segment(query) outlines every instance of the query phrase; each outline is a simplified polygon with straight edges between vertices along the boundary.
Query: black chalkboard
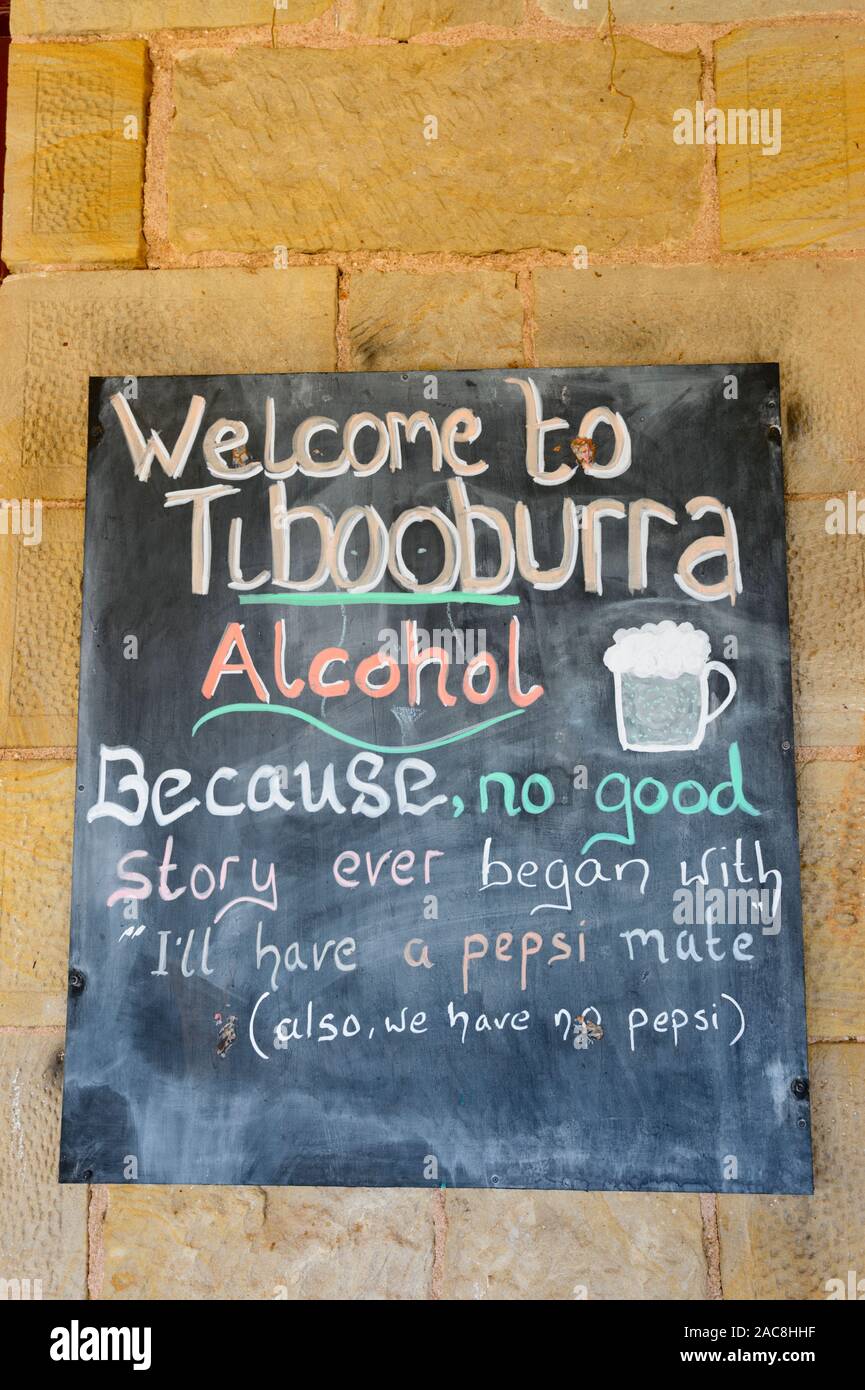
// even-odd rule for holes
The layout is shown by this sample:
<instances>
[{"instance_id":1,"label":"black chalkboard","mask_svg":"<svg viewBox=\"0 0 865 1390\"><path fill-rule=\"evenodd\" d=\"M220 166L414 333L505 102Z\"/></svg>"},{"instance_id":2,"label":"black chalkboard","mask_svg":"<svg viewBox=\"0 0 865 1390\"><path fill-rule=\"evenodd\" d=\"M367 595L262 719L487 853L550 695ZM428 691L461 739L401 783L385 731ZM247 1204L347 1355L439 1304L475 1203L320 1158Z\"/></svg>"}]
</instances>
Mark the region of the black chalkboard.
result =
<instances>
[{"instance_id":1,"label":"black chalkboard","mask_svg":"<svg viewBox=\"0 0 865 1390\"><path fill-rule=\"evenodd\" d=\"M734 365L385 374L116 378L91 382L76 821L61 1176L67 1182L389 1185L809 1193L811 1166L777 366Z\"/></svg>"}]
</instances>

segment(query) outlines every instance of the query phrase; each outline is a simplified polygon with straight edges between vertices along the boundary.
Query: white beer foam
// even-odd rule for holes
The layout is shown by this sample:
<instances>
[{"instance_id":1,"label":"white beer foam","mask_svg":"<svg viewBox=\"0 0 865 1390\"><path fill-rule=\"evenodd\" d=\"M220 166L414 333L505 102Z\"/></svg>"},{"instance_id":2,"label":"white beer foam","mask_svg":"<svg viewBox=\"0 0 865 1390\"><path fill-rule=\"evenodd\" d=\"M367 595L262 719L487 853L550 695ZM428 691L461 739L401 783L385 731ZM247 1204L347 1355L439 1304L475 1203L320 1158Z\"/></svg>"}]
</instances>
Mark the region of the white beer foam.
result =
<instances>
[{"instance_id":1,"label":"white beer foam","mask_svg":"<svg viewBox=\"0 0 865 1390\"><path fill-rule=\"evenodd\" d=\"M604 664L613 672L630 674L640 677L659 677L672 680L685 673L698 675L709 658L711 647L708 635L688 622L677 624L669 619L656 623L648 623L639 628L617 629L613 635L613 643L604 654Z\"/></svg>"}]
</instances>

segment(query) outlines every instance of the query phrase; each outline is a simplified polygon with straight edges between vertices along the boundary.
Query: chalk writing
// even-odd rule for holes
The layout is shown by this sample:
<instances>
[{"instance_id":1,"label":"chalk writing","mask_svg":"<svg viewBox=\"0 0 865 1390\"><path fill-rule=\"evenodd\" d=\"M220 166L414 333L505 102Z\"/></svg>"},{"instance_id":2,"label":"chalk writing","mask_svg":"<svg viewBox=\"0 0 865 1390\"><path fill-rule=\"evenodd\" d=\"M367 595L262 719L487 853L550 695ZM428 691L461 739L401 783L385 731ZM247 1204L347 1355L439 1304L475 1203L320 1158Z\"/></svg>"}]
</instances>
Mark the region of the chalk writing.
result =
<instances>
[{"instance_id":1,"label":"chalk writing","mask_svg":"<svg viewBox=\"0 0 865 1390\"><path fill-rule=\"evenodd\" d=\"M485 1186L807 1192L811 1185L777 369L763 364L692 367L193 378L111 378L92 383L69 1008L61 1167L65 1181Z\"/></svg>"}]
</instances>

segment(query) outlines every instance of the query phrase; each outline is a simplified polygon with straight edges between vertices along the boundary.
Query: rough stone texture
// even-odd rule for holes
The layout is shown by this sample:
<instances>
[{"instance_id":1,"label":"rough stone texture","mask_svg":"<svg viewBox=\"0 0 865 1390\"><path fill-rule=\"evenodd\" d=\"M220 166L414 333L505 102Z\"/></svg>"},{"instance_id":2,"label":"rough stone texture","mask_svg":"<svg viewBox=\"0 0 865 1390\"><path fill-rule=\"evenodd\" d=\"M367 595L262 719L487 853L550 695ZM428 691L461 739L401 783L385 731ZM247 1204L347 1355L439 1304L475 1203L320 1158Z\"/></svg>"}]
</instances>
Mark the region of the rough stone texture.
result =
<instances>
[{"instance_id":1,"label":"rough stone texture","mask_svg":"<svg viewBox=\"0 0 865 1390\"><path fill-rule=\"evenodd\" d=\"M782 146L777 156L765 156L758 145L724 145L717 148L722 244L726 251L824 247L865 247L865 33L860 26L840 23L736 32L716 43L715 77L718 108L779 109L782 113Z\"/></svg>"},{"instance_id":2,"label":"rough stone texture","mask_svg":"<svg viewBox=\"0 0 865 1390\"><path fill-rule=\"evenodd\" d=\"M522 302L513 274L481 270L432 274L382 273L371 272L352 275L349 298L349 327L352 367L358 370L375 370L516 367L523 365Z\"/></svg>"},{"instance_id":3,"label":"rough stone texture","mask_svg":"<svg viewBox=\"0 0 865 1390\"><path fill-rule=\"evenodd\" d=\"M4 735L7 716L12 663L15 610L15 577L17 569L20 539L0 535L0 735Z\"/></svg>"},{"instance_id":4,"label":"rough stone texture","mask_svg":"<svg viewBox=\"0 0 865 1390\"><path fill-rule=\"evenodd\" d=\"M104 1298L159 1299L221 1298L311 1300L423 1299L429 1295L432 1272L433 1237L430 1193L408 1190L301 1188L136 1188L112 1187L104 1225Z\"/></svg>"},{"instance_id":5,"label":"rough stone texture","mask_svg":"<svg viewBox=\"0 0 865 1390\"><path fill-rule=\"evenodd\" d=\"M574 270L542 270L535 273L538 360L541 365L620 365L641 363L781 361L785 478L788 492L865 490L865 395L860 382L865 351L865 320L860 307L865 297L865 267L860 262L764 262L730 269L715 267L626 267Z\"/></svg>"},{"instance_id":6,"label":"rough stone texture","mask_svg":"<svg viewBox=\"0 0 865 1390\"><path fill-rule=\"evenodd\" d=\"M859 11L865 9L865 0L841 0L833 7L832 0L615 0L613 7L616 24L621 25L681 24L686 23L719 24L749 20L763 20L776 16L826 13L832 10ZM542 12L558 21L597 29L605 21L607 0L588 0L584 8L575 10L575 0L536 0Z\"/></svg>"},{"instance_id":7,"label":"rough stone texture","mask_svg":"<svg viewBox=\"0 0 865 1390\"><path fill-rule=\"evenodd\" d=\"M57 1023L65 1017L67 955L71 877L72 819L75 791L75 771L70 762L1 761L0 766L0 1025Z\"/></svg>"},{"instance_id":8,"label":"rough stone texture","mask_svg":"<svg viewBox=\"0 0 865 1390\"><path fill-rule=\"evenodd\" d=\"M729 1299L826 1299L826 1281L836 1278L846 1281L851 1269L862 1279L865 1268L865 1224L862 1219L865 1198L865 1047L854 1044L817 1045L809 1050L814 1142L815 1188L814 1197L722 1196L718 1199L723 1295Z\"/></svg>"},{"instance_id":9,"label":"rough stone texture","mask_svg":"<svg viewBox=\"0 0 865 1390\"><path fill-rule=\"evenodd\" d=\"M523 17L524 0L349 0L348 10L340 18L338 27L353 32L378 37L408 38L416 34L446 29L452 26L485 23L506 26L519 24Z\"/></svg>"},{"instance_id":10,"label":"rough stone texture","mask_svg":"<svg viewBox=\"0 0 865 1390\"><path fill-rule=\"evenodd\" d=\"M865 882L861 873L865 855L865 762L818 762L805 766L799 774L801 860L806 959L806 986L809 1036L816 1038L865 1037L865 974L861 965L865 954Z\"/></svg>"},{"instance_id":11,"label":"rough stone texture","mask_svg":"<svg viewBox=\"0 0 865 1390\"><path fill-rule=\"evenodd\" d=\"M447 1231L442 1288L444 1298L463 1300L660 1299L702 1299L707 1295L699 1198L693 1195L595 1194L555 1192L509 1192L449 1191L446 1199Z\"/></svg>"},{"instance_id":12,"label":"rough stone texture","mask_svg":"<svg viewBox=\"0 0 865 1390\"><path fill-rule=\"evenodd\" d=\"M0 398L0 496L16 495L26 479L27 495L48 498L83 498L85 485L88 379L89 375L304 371L320 371L335 368L336 271L329 267L306 267L272 271L227 270L94 273L6 280L0 293L0 357L4 386Z\"/></svg>"},{"instance_id":13,"label":"rough stone texture","mask_svg":"<svg viewBox=\"0 0 865 1390\"><path fill-rule=\"evenodd\" d=\"M44 511L42 542L28 548L19 540L2 542L14 545L17 562L12 590L1 601L14 605L9 685L0 692L0 743L12 747L45 747L74 745L77 725L77 691L83 551L84 510L51 508Z\"/></svg>"},{"instance_id":14,"label":"rough stone texture","mask_svg":"<svg viewBox=\"0 0 865 1390\"><path fill-rule=\"evenodd\" d=\"M240 26L303 23L322 14L331 7L333 0L287 0L286 9L275 8L275 0L61 0L14 0L12 11L13 35L25 34L97 32L143 32L163 28L205 28L233 25Z\"/></svg>"},{"instance_id":15,"label":"rough stone texture","mask_svg":"<svg viewBox=\"0 0 865 1390\"><path fill-rule=\"evenodd\" d=\"M60 1186L56 1179L59 1134L62 1068L58 1060L62 1047L62 1029L44 1033L0 1033L0 1204L0 1278L40 1280L43 1299L80 1299L86 1296L86 1243L87 1197L85 1187Z\"/></svg>"},{"instance_id":16,"label":"rough stone texture","mask_svg":"<svg viewBox=\"0 0 865 1390\"><path fill-rule=\"evenodd\" d=\"M149 70L145 44L129 42L91 44L15 44L11 52L2 257L13 271L60 263L135 265L143 263L141 212ZM136 138L126 138L124 130L134 131Z\"/></svg>"},{"instance_id":17,"label":"rough stone texture","mask_svg":"<svg viewBox=\"0 0 865 1390\"><path fill-rule=\"evenodd\" d=\"M618 42L617 86L636 100L627 135L623 134L632 103L610 91L610 46L592 40L573 46L540 42L475 42L450 48L406 44L334 50L256 48L188 53L177 63L168 168L170 240L177 251L263 251L282 244L299 251L374 250L485 252L539 248L566 251L581 243L595 250L628 250L686 238L695 226L703 151L672 143L670 111L699 97L698 53L669 54L624 37ZM438 120L438 139L424 139L425 117Z\"/></svg>"},{"instance_id":18,"label":"rough stone texture","mask_svg":"<svg viewBox=\"0 0 865 1390\"><path fill-rule=\"evenodd\" d=\"M22 468L21 432L22 428L22 404L24 389L24 366L27 354L27 325L25 317L18 311L18 299L7 292L9 286L16 283L16 278L5 280L0 291L0 370L4 387L0 393L0 498L5 500L20 499L37 480ZM3 563L3 550L9 550L9 546L0 548L0 567ZM38 495L38 488L34 488L33 496Z\"/></svg>"},{"instance_id":19,"label":"rough stone texture","mask_svg":"<svg viewBox=\"0 0 865 1390\"><path fill-rule=\"evenodd\" d=\"M826 510L823 501L798 501L788 504L788 562L796 740L801 746L865 745L865 548L861 536L829 536L825 532Z\"/></svg>"}]
</instances>

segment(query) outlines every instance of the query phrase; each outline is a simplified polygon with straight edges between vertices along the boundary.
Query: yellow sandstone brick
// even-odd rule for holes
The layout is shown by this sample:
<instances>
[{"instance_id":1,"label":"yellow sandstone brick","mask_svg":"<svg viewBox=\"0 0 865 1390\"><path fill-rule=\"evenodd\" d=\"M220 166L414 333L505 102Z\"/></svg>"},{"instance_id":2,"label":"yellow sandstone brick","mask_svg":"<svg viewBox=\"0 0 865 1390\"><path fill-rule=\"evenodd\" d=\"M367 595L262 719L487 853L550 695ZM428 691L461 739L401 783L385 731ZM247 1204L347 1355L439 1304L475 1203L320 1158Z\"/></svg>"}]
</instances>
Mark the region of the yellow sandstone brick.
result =
<instances>
[{"instance_id":1,"label":"yellow sandstone brick","mask_svg":"<svg viewBox=\"0 0 865 1390\"><path fill-rule=\"evenodd\" d=\"M12 662L15 610L15 580L18 562L18 551L22 541L18 538L0 535L0 735L5 732L6 714L8 707ZM3 740L0 736L0 746Z\"/></svg>"},{"instance_id":2,"label":"yellow sandstone brick","mask_svg":"<svg viewBox=\"0 0 865 1390\"><path fill-rule=\"evenodd\" d=\"M0 991L0 1026L11 1028L56 1027L61 1029L65 1026L67 1007L67 993L51 989L39 990L27 989L14 991ZM69 922L67 918L66 925L67 938Z\"/></svg>"},{"instance_id":3,"label":"yellow sandstone brick","mask_svg":"<svg viewBox=\"0 0 865 1390\"><path fill-rule=\"evenodd\" d=\"M458 1190L446 1193L447 1233L442 1294L452 1300L701 1299L707 1295L699 1199L691 1194L665 1195L559 1192L495 1192Z\"/></svg>"},{"instance_id":4,"label":"yellow sandstone brick","mask_svg":"<svg viewBox=\"0 0 865 1390\"><path fill-rule=\"evenodd\" d=\"M311 1188L129 1187L112 1186L104 1226L105 1263L102 1296L107 1299L274 1299L303 1300L424 1299L430 1290L433 1248L430 1195L425 1191Z\"/></svg>"},{"instance_id":5,"label":"yellow sandstone brick","mask_svg":"<svg viewBox=\"0 0 865 1390\"><path fill-rule=\"evenodd\" d=\"M735 32L716 43L717 108L781 111L781 149L777 155L765 155L759 145L727 144L717 146L722 245L728 251L786 248L862 248L865 244L865 31L859 26L837 23Z\"/></svg>"},{"instance_id":6,"label":"yellow sandstone brick","mask_svg":"<svg viewBox=\"0 0 865 1390\"><path fill-rule=\"evenodd\" d=\"M128 42L90 44L14 44L11 51L3 241L3 257L12 270L64 263L135 265L142 263L141 209L149 71L145 44Z\"/></svg>"},{"instance_id":7,"label":"yellow sandstone brick","mask_svg":"<svg viewBox=\"0 0 865 1390\"><path fill-rule=\"evenodd\" d=\"M220 269L196 271L115 272L11 278L0 289L0 365L5 389L0 394L0 496L84 498L89 376L240 372L321 371L335 368L336 271L329 267L304 267L275 271Z\"/></svg>"},{"instance_id":8,"label":"yellow sandstone brick","mask_svg":"<svg viewBox=\"0 0 865 1390\"><path fill-rule=\"evenodd\" d=\"M797 743L803 746L859 746L865 744L865 548L865 538L855 535L826 535L826 509L823 501L796 501L788 505L788 561L794 700Z\"/></svg>"},{"instance_id":9,"label":"yellow sandstone brick","mask_svg":"<svg viewBox=\"0 0 865 1390\"><path fill-rule=\"evenodd\" d=\"M686 23L721 24L748 20L761 21L776 15L805 14L823 14L834 8L857 12L865 9L865 0L844 0L833 6L832 0L616 0L612 7L617 25L682 24ZM575 8L575 0L536 0L542 12L560 22L596 29L605 22L607 14L607 0L588 0L581 9Z\"/></svg>"},{"instance_id":10,"label":"yellow sandstone brick","mask_svg":"<svg viewBox=\"0 0 865 1390\"><path fill-rule=\"evenodd\" d=\"M626 365L630 364L777 361L781 362L785 481L788 493L856 489L865 494L865 395L860 384L865 353L865 265L851 261L811 260L802 262L768 261L733 268L676 266L666 269L634 266L575 270L544 270L534 274L537 322L536 347L540 365Z\"/></svg>"},{"instance_id":11,"label":"yellow sandstone brick","mask_svg":"<svg viewBox=\"0 0 865 1390\"><path fill-rule=\"evenodd\" d=\"M519 25L524 15L524 0L350 0L347 12L340 16L340 28L370 36L403 38L456 26L483 23L505 26Z\"/></svg>"},{"instance_id":12,"label":"yellow sandstone brick","mask_svg":"<svg viewBox=\"0 0 865 1390\"><path fill-rule=\"evenodd\" d=\"M633 101L610 91L610 52L606 43L474 42L445 48L424 44L367 45L335 50L299 48L203 50L181 56L176 67L168 168L169 238L178 252L269 250L281 244L301 251L348 250L481 253L532 248L568 251L577 244L618 252L679 242L691 234L698 214L703 151L673 144L670 111L699 97L699 54L663 52L628 37L618 43L617 83Z\"/></svg>"},{"instance_id":13,"label":"yellow sandstone brick","mask_svg":"<svg viewBox=\"0 0 865 1390\"><path fill-rule=\"evenodd\" d=\"M522 300L512 273L481 270L476 271L423 274L369 272L351 275L348 310L352 368L359 370L374 370L515 367L523 365L522 322Z\"/></svg>"},{"instance_id":14,"label":"yellow sandstone brick","mask_svg":"<svg viewBox=\"0 0 865 1390\"><path fill-rule=\"evenodd\" d=\"M42 1299L81 1299L86 1297L87 1221L87 1188L60 1185L57 1181L62 1073L62 1029L45 1032L0 1033L0 1204L0 1278L32 1281L40 1280Z\"/></svg>"},{"instance_id":15,"label":"yellow sandstone brick","mask_svg":"<svg viewBox=\"0 0 865 1390\"><path fill-rule=\"evenodd\" d=\"M38 1025L65 1021L72 831L76 774L71 762L0 761L0 1025Z\"/></svg>"},{"instance_id":16,"label":"yellow sandstone brick","mask_svg":"<svg viewBox=\"0 0 865 1390\"><path fill-rule=\"evenodd\" d=\"M865 885L861 869L865 858L865 761L843 762L815 761L799 771L801 861L806 960L806 988L809 1036L816 1038L865 1037L865 976L861 965L865 951Z\"/></svg>"},{"instance_id":17,"label":"yellow sandstone brick","mask_svg":"<svg viewBox=\"0 0 865 1390\"><path fill-rule=\"evenodd\" d=\"M24 394L24 375L27 352L27 326L24 316L17 311L17 298L6 292L6 287L16 282L8 278L0 290L0 372L4 389L0 390L0 496L3 500L20 499L25 491L21 452L21 404Z\"/></svg>"},{"instance_id":18,"label":"yellow sandstone brick","mask_svg":"<svg viewBox=\"0 0 865 1390\"><path fill-rule=\"evenodd\" d=\"M83 558L83 509L45 508L42 519L42 538L39 544L28 547L15 538L15 564L11 595L13 607L9 682L0 699L0 744L13 747L71 746L76 741L77 680Z\"/></svg>"},{"instance_id":19,"label":"yellow sandstone brick","mask_svg":"<svg viewBox=\"0 0 865 1390\"><path fill-rule=\"evenodd\" d=\"M846 1286L849 1271L865 1272L865 1224L862 1220L865 1195L865 1046L858 1044L815 1045L809 1052L814 1143L815 1191L812 1197L723 1195L718 1199L723 1297L730 1299L816 1300L828 1297L827 1281L838 1278Z\"/></svg>"},{"instance_id":20,"label":"yellow sandstone brick","mask_svg":"<svg viewBox=\"0 0 865 1390\"><path fill-rule=\"evenodd\" d=\"M137 33L165 28L197 28L304 23L326 12L333 5L333 0L288 0L286 9L276 8L275 0L61 0L14 0L12 11L13 34L108 33L112 32Z\"/></svg>"}]
</instances>

